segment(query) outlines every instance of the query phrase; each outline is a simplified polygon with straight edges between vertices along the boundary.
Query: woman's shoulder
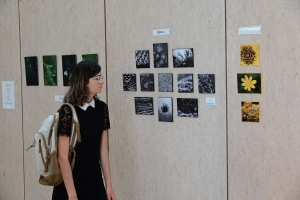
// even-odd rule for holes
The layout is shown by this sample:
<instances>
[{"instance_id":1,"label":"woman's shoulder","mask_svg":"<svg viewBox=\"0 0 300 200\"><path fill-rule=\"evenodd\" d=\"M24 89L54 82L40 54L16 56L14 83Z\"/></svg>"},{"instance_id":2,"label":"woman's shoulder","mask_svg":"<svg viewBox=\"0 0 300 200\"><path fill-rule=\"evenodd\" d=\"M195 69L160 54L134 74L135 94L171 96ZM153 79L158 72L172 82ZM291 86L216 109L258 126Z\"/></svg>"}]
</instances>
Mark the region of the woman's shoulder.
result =
<instances>
[{"instance_id":1,"label":"woman's shoulder","mask_svg":"<svg viewBox=\"0 0 300 200\"><path fill-rule=\"evenodd\" d=\"M107 108L107 104L101 100L99 99L95 99L95 105L96 107L100 106L98 107L104 108L102 107ZM99 106L97 106L97 105L98 105Z\"/></svg>"}]
</instances>

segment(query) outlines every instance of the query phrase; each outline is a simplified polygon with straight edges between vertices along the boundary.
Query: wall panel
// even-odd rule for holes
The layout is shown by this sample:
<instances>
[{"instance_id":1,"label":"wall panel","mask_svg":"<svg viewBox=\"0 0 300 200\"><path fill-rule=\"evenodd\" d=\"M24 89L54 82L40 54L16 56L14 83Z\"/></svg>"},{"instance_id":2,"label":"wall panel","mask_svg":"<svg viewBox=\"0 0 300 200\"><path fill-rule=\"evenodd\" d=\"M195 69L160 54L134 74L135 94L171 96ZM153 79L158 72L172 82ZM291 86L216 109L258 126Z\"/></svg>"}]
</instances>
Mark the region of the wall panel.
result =
<instances>
[{"instance_id":1,"label":"wall panel","mask_svg":"<svg viewBox=\"0 0 300 200\"><path fill-rule=\"evenodd\" d=\"M227 194L226 165L226 97L225 76L226 72L225 59L225 10L224 1L163 1L141 1L133 0L122 2L115 0L106 1L108 74L108 100L111 118L110 142L111 162L114 188L118 199L226 199ZM171 50L177 48L190 48L194 48L195 68L173 68ZM197 98L199 106L199 118L194 119L177 117L177 98ZM174 122L158 122L158 110L157 97L173 97ZM153 43L168 43L169 68L153 68ZM198 94L197 74L211 73L216 75L216 94ZM154 105L154 115L144 116L135 114L134 103L134 97L145 97L153 97ZM192 73L194 78L195 93L184 94L177 92L177 76L181 73ZM158 92L157 73L173 73L174 92L170 93ZM154 73L155 85L155 92L140 92L139 73ZM150 69L135 69L135 50L150 50ZM137 73L137 92L123 92L122 73ZM152 37L152 29L170 28L171 35ZM205 106L206 97L216 97L217 106Z\"/></svg>"},{"instance_id":2,"label":"wall panel","mask_svg":"<svg viewBox=\"0 0 300 200\"><path fill-rule=\"evenodd\" d=\"M32 144L34 134L38 129L44 119L50 114L56 111L61 103L54 100L55 95L64 95L68 88L63 86L62 69L62 55L77 55L77 62L81 61L81 54L97 53L99 62L102 67L102 72L106 74L105 47L104 5L104 1L99 1L95 0L89 1L74 1L70 2L57 0L53 1L38 1L24 0L20 1L21 29L21 44L22 50L21 54L23 86L24 116L24 143L26 147ZM34 155L33 149L25 153L25 195L26 199L48 199L51 197L52 187L46 187L39 185ZM44 86L42 55L57 55L57 63L58 86ZM26 86L24 58L28 56L38 56L39 78L39 86ZM102 100L106 101L106 90L105 88L100 96Z\"/></svg>"},{"instance_id":3,"label":"wall panel","mask_svg":"<svg viewBox=\"0 0 300 200\"><path fill-rule=\"evenodd\" d=\"M0 119L1 123L0 128L0 148L1 146L0 155L0 199L21 199L24 194L23 165L23 149L22 126L22 103L20 65L20 55L19 30L18 1L0 1L0 25L1 29L0 50L0 81L2 85L2 81L14 81L15 109L3 109L2 86L0 87L1 96L0 105L1 103L0 112Z\"/></svg>"},{"instance_id":4,"label":"wall panel","mask_svg":"<svg viewBox=\"0 0 300 200\"><path fill-rule=\"evenodd\" d=\"M299 78L300 37L298 33L300 28L299 1L272 1L268 0L258 1L248 1L228 0L226 12L227 29L228 79L228 156L228 177L229 199L233 200L246 199L300 199L299 189L300 185L299 179L300 167L299 152L299 143L300 138L298 131L300 127L297 109L299 105L299 94L298 90ZM262 72L262 94L237 94L237 76L238 72ZM240 57L239 50L240 44L256 44L260 45L261 64L257 67L243 67L239 65ZM241 122L241 101L259 101L261 105L261 123ZM238 28L242 26L252 26L255 25L262 25L262 35L238 35Z\"/></svg>"}]
</instances>

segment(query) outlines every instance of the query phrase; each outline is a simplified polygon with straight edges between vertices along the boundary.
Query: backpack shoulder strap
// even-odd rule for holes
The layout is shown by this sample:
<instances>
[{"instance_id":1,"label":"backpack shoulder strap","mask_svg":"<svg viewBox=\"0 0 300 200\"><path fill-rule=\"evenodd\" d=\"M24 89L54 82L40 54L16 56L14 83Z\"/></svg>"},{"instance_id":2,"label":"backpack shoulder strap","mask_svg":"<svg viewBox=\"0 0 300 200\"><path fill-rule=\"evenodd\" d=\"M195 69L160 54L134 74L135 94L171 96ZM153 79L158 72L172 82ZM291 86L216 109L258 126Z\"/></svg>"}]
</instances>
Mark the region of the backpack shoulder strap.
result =
<instances>
[{"instance_id":1,"label":"backpack shoulder strap","mask_svg":"<svg viewBox=\"0 0 300 200\"><path fill-rule=\"evenodd\" d=\"M77 142L81 142L80 126L79 123L78 117L75 109L73 105L69 103L64 103L62 106L66 105L69 106L72 112L72 123L70 139L70 146L74 147L75 148Z\"/></svg>"}]
</instances>

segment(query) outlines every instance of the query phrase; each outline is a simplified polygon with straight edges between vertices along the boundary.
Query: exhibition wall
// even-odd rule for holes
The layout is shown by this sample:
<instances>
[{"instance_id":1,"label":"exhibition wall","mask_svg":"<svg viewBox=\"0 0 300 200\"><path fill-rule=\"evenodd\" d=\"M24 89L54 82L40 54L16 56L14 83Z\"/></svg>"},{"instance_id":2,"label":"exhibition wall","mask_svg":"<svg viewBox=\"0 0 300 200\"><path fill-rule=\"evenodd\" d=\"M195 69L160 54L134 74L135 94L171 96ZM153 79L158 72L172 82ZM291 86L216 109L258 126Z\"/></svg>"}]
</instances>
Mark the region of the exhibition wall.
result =
<instances>
[{"instance_id":1,"label":"exhibition wall","mask_svg":"<svg viewBox=\"0 0 300 200\"><path fill-rule=\"evenodd\" d=\"M145 1L129 0L125 2L114 0L65 1L21 0L8 1L0 0L0 61L0 81L14 81L15 109L0 109L0 199L47 199L51 197L52 188L39 185L33 148L25 151L33 142L33 135L47 116L57 110L61 103L54 98L65 94L68 88L63 82L63 56L75 55L78 63L84 54L97 54L99 63L106 78L106 87L98 97L109 105L110 117L109 144L113 187L118 200L187 199L300 199L298 178L300 162L297 155L300 148L297 131L300 127L296 111L299 97L297 93L300 50L299 21L299 4L298 0L273 2L269 0L240 1L236 0L216 1L199 0ZM54 86L45 86L46 80L43 56L56 56L56 78ZM25 66L27 57L36 57L38 84L28 85ZM261 25L261 34L239 35L239 27ZM162 92L161 74L172 75L172 89ZM241 55L250 56L242 49L241 44L251 50L256 62L241 63ZM213 90L201 90L201 76L213 80ZM186 51L192 52L193 65L178 63ZM257 115L252 119L244 102L251 103ZM153 36L153 30L169 29L170 34ZM252 79L248 88L244 88L244 75ZM162 66L157 60L157 55L162 56L168 65ZM140 54L148 56L140 66L137 61ZM215 101L215 105L210 105L207 99ZM188 114L186 106L194 110ZM185 91L186 84L191 90Z\"/></svg>"}]
</instances>

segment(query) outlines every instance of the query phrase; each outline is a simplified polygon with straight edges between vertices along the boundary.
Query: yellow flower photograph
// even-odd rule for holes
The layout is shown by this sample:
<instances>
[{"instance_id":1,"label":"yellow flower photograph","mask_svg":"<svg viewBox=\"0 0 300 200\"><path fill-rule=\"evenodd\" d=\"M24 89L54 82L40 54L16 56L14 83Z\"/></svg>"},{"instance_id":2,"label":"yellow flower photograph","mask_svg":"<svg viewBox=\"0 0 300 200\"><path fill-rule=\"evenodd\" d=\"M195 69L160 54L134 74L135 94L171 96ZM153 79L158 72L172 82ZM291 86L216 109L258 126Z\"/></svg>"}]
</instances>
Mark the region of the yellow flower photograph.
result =
<instances>
[{"instance_id":1,"label":"yellow flower photograph","mask_svg":"<svg viewBox=\"0 0 300 200\"><path fill-rule=\"evenodd\" d=\"M260 106L259 102L251 102L247 101L249 102L241 102L241 107L242 121L245 122L259 122L260 120Z\"/></svg>"},{"instance_id":2,"label":"yellow flower photograph","mask_svg":"<svg viewBox=\"0 0 300 200\"><path fill-rule=\"evenodd\" d=\"M248 45L241 45L240 48L240 54L241 60L240 62L241 66L259 66L260 64L260 58L259 45L257 44L252 44Z\"/></svg>"},{"instance_id":3,"label":"yellow flower photograph","mask_svg":"<svg viewBox=\"0 0 300 200\"><path fill-rule=\"evenodd\" d=\"M259 73L238 73L237 75L238 93L261 93L261 74Z\"/></svg>"}]
</instances>

